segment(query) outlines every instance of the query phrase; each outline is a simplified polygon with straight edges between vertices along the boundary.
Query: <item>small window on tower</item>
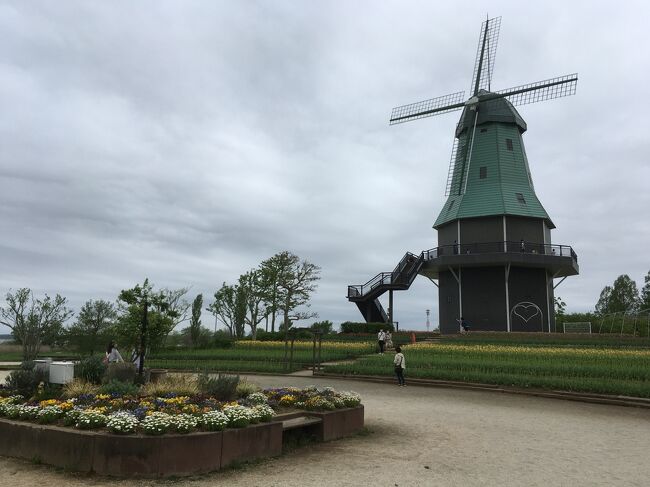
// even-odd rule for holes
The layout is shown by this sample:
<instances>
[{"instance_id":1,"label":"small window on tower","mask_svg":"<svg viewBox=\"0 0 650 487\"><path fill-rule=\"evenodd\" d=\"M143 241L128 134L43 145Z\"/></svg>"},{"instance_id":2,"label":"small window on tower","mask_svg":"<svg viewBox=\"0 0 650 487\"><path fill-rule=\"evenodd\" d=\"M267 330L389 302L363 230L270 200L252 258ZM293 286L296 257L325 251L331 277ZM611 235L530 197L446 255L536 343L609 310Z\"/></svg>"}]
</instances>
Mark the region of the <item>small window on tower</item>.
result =
<instances>
[{"instance_id":1,"label":"small window on tower","mask_svg":"<svg viewBox=\"0 0 650 487\"><path fill-rule=\"evenodd\" d=\"M456 200L452 200L449 205L448 207L448 211L451 211L452 207L453 208L455 201Z\"/></svg>"},{"instance_id":2,"label":"small window on tower","mask_svg":"<svg viewBox=\"0 0 650 487\"><path fill-rule=\"evenodd\" d=\"M482 133L486 133L487 132L487 128L483 128L479 131Z\"/></svg>"},{"instance_id":3,"label":"small window on tower","mask_svg":"<svg viewBox=\"0 0 650 487\"><path fill-rule=\"evenodd\" d=\"M512 139L506 139L506 144L507 150L512 151L513 151L513 143Z\"/></svg>"},{"instance_id":4,"label":"small window on tower","mask_svg":"<svg viewBox=\"0 0 650 487\"><path fill-rule=\"evenodd\" d=\"M485 166L483 166L479 168L479 178L482 179L486 179L487 177L487 167Z\"/></svg>"},{"instance_id":5,"label":"small window on tower","mask_svg":"<svg viewBox=\"0 0 650 487\"><path fill-rule=\"evenodd\" d=\"M515 193L516 195L516 197L519 203L525 205L526 203L526 201L522 193Z\"/></svg>"}]
</instances>

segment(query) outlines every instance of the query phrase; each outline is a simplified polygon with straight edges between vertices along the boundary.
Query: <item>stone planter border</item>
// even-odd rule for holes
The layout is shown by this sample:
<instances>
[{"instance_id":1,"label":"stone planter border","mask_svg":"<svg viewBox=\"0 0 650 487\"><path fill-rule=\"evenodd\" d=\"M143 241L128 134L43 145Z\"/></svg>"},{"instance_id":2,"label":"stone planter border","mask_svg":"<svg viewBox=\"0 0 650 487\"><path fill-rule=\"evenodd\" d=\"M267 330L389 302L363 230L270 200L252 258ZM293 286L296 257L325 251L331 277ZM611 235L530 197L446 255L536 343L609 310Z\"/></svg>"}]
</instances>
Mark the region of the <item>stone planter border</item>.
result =
<instances>
[{"instance_id":1,"label":"stone planter border","mask_svg":"<svg viewBox=\"0 0 650 487\"><path fill-rule=\"evenodd\" d=\"M315 435L319 440L327 441L350 435L362 429L364 424L364 410L362 406L328 412L309 412L278 416L272 422L253 425L240 429L228 429L222 432L198 432L185 435L169 434L161 436L131 435L125 436L102 432L83 431L64 427L37 424L0 418L0 455L32 460L74 471L93 472L101 475L155 477L201 474L221 469L235 463L280 455L282 451L283 429L283 417L309 416L322 419L320 423L310 426L309 433Z\"/></svg>"}]
</instances>

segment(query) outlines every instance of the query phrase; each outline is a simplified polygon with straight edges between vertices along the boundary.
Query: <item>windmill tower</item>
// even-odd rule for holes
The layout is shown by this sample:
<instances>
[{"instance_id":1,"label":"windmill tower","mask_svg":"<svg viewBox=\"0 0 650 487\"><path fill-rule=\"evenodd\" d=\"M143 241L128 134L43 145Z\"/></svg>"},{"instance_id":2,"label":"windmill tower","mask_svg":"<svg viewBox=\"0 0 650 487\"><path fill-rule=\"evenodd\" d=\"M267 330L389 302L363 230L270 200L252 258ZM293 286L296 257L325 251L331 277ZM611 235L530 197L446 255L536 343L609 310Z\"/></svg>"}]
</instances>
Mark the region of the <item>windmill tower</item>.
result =
<instances>
[{"instance_id":1,"label":"windmill tower","mask_svg":"<svg viewBox=\"0 0 650 487\"><path fill-rule=\"evenodd\" d=\"M579 274L577 256L570 246L551 244L551 231L555 226L536 195L522 137L528 126L514 106L527 104L575 94L578 79L576 74L554 78L500 91L491 91L491 81L501 21L500 17L487 20L482 24L469 99L461 92L394 108L390 120L391 125L460 110L462 114L456 128L446 187L447 199L433 225L438 234L438 247L416 254L407 253L393 271L379 274L365 284L348 287L348 299L356 303L367 321L392 321L392 316L385 315L378 297L388 290L391 310L393 290L407 290L417 274L429 277L439 288L440 333L453 333L459 330L458 320L462 317L476 330L513 331L555 331L553 279Z\"/></svg>"}]
</instances>

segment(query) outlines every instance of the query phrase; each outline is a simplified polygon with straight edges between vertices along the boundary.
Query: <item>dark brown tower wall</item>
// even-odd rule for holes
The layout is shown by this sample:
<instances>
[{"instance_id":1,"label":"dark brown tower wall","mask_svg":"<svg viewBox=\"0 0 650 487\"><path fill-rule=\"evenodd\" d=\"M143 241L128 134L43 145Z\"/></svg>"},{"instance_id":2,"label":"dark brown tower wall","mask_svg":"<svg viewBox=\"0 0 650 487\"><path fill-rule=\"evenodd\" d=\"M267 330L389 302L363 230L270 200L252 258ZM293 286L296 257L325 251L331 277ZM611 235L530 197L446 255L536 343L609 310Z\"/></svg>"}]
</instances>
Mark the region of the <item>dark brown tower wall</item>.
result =
<instances>
[{"instance_id":1,"label":"dark brown tower wall","mask_svg":"<svg viewBox=\"0 0 650 487\"><path fill-rule=\"evenodd\" d=\"M519 218L521 217L506 216L506 235L508 241L518 242L523 239L525 242L538 243L544 243L545 234L545 225L543 219ZM503 240L502 238L498 240Z\"/></svg>"},{"instance_id":2,"label":"dark brown tower wall","mask_svg":"<svg viewBox=\"0 0 650 487\"><path fill-rule=\"evenodd\" d=\"M503 217L497 217L476 218L468 219L464 219L460 221L461 244L499 242L503 242Z\"/></svg>"},{"instance_id":3,"label":"dark brown tower wall","mask_svg":"<svg viewBox=\"0 0 650 487\"><path fill-rule=\"evenodd\" d=\"M548 332L548 316L549 306L547 293L546 274L545 269L536 268L512 267L509 276L509 296L511 315L511 331L518 332ZM532 302L539 308L541 315L535 315L535 308L528 305L522 305L517 311L520 317L511 311L520 303Z\"/></svg>"},{"instance_id":4,"label":"dark brown tower wall","mask_svg":"<svg viewBox=\"0 0 650 487\"><path fill-rule=\"evenodd\" d=\"M437 232L438 240L438 246L453 245L454 241L458 238L458 221L454 221L440 227Z\"/></svg>"},{"instance_id":5,"label":"dark brown tower wall","mask_svg":"<svg viewBox=\"0 0 650 487\"><path fill-rule=\"evenodd\" d=\"M505 292L505 267L480 267L476 268L462 268L462 300L463 316L474 330L493 331L507 331L507 322Z\"/></svg>"},{"instance_id":6,"label":"dark brown tower wall","mask_svg":"<svg viewBox=\"0 0 650 487\"><path fill-rule=\"evenodd\" d=\"M458 319L459 307L459 298L457 281L449 270L439 273L439 311L440 329L442 334L458 333L459 325L456 321Z\"/></svg>"}]
</instances>

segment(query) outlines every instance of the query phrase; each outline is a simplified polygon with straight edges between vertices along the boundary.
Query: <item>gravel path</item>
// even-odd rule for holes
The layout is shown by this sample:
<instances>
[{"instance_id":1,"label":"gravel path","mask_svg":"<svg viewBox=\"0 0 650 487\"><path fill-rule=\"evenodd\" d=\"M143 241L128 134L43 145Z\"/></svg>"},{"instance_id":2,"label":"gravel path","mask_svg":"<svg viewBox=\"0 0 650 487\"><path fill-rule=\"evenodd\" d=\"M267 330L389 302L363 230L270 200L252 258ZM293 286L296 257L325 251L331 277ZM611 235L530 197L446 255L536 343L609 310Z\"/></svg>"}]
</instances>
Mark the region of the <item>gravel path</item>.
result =
<instances>
[{"instance_id":1,"label":"gravel path","mask_svg":"<svg viewBox=\"0 0 650 487\"><path fill-rule=\"evenodd\" d=\"M0 486L16 487L46 485L126 487L131 486L175 485L184 487L237 486L405 486L647 486L650 478L650 410L601 405L486 392L410 386L403 389L393 385L334 380L330 378L257 376L250 379L264 386L297 385L330 385L341 390L353 389L361 394L366 408L366 425L371 433L328 443L313 445L283 456L240 469L180 480L118 480L86 475L63 473L52 468L0 457Z\"/></svg>"}]
</instances>

